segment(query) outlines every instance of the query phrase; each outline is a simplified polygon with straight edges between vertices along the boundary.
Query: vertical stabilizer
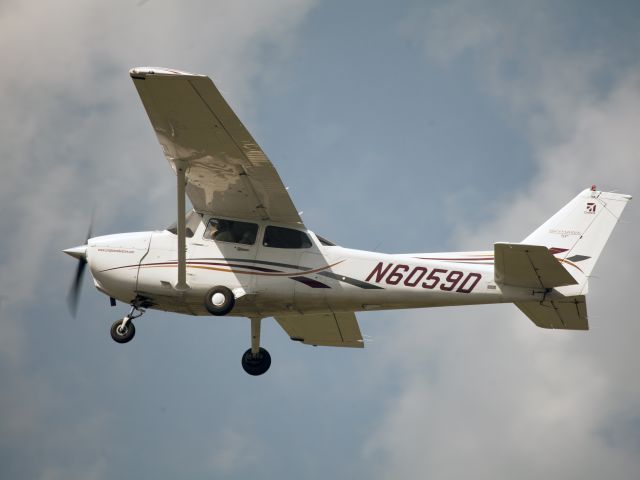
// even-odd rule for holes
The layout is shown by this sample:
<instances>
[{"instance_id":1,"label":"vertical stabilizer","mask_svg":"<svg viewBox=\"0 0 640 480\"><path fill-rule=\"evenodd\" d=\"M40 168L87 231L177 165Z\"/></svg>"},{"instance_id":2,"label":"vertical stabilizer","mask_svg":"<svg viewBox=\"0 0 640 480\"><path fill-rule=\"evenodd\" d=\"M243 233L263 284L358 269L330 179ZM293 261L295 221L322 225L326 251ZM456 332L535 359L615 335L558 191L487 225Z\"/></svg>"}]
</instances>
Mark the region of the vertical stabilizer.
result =
<instances>
[{"instance_id":1,"label":"vertical stabilizer","mask_svg":"<svg viewBox=\"0 0 640 480\"><path fill-rule=\"evenodd\" d=\"M595 187L583 191L524 240L524 244L546 246L582 286L583 290L597 260L631 196L617 193L596 191Z\"/></svg>"}]
</instances>

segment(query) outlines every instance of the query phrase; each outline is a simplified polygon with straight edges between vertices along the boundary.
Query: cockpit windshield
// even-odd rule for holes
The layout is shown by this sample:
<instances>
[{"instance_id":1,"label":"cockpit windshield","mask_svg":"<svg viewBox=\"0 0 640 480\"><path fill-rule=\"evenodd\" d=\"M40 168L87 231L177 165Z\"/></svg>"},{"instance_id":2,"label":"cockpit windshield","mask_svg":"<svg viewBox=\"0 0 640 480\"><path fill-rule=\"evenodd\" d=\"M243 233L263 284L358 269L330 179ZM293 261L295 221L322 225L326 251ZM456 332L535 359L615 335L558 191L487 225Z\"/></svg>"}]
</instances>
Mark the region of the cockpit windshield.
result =
<instances>
[{"instance_id":1,"label":"cockpit windshield","mask_svg":"<svg viewBox=\"0 0 640 480\"><path fill-rule=\"evenodd\" d=\"M202 220L202 215L198 213L193 209L187 213L185 217L186 229L186 237L189 238L193 237L194 234ZM165 229L174 234L177 234L177 223L175 222Z\"/></svg>"},{"instance_id":2,"label":"cockpit windshield","mask_svg":"<svg viewBox=\"0 0 640 480\"><path fill-rule=\"evenodd\" d=\"M336 246L336 244L319 235L316 234L316 236L320 242L323 246Z\"/></svg>"}]
</instances>

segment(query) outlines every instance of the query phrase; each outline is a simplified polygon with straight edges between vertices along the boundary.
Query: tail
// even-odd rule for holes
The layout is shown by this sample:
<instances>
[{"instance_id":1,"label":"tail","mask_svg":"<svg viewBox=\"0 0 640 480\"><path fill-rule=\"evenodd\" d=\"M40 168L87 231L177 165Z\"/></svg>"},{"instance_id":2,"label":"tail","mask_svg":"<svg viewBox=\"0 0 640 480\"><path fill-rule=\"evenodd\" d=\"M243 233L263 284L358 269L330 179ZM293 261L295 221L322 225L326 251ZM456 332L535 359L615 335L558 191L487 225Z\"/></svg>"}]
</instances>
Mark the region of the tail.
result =
<instances>
[{"instance_id":1,"label":"tail","mask_svg":"<svg viewBox=\"0 0 640 480\"><path fill-rule=\"evenodd\" d=\"M567 269L578 282L585 287L589 277L603 249L631 196L623 194L597 191L593 187L583 191L553 216L526 238L521 243L546 246Z\"/></svg>"},{"instance_id":2,"label":"tail","mask_svg":"<svg viewBox=\"0 0 640 480\"><path fill-rule=\"evenodd\" d=\"M513 245L513 252L526 250L531 267L543 287L548 289L555 288L554 292L544 302L522 302L516 304L536 325L547 328L588 329L585 296L588 290L588 279L605 245L631 196L623 194L597 191L593 187L583 191L518 245ZM544 246L555 257L575 281L563 278L564 273L557 270L558 265L550 265L534 246ZM504 259L502 270L498 262L498 249L504 250L504 244L496 244L496 281L500 281L500 276L505 266L509 267L509 257L501 253Z\"/></svg>"}]
</instances>

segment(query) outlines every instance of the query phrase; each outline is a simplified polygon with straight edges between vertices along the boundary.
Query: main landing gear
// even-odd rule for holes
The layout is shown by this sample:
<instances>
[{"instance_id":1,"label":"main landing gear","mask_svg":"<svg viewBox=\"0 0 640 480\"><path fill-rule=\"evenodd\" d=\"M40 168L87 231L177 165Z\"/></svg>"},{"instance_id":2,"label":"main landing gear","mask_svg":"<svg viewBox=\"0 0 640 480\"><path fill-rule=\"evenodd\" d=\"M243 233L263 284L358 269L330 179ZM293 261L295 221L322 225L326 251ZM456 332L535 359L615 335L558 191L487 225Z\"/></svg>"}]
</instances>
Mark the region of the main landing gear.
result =
<instances>
[{"instance_id":1,"label":"main landing gear","mask_svg":"<svg viewBox=\"0 0 640 480\"><path fill-rule=\"evenodd\" d=\"M111 327L110 333L112 338L115 342L123 344L127 343L133 339L135 335L135 326L131 320L135 318L139 317L145 313L145 309L132 304L130 312L123 318L115 321Z\"/></svg>"},{"instance_id":2,"label":"main landing gear","mask_svg":"<svg viewBox=\"0 0 640 480\"><path fill-rule=\"evenodd\" d=\"M258 376L264 374L269 368L271 364L271 359L270 355L266 349L260 347L260 334L261 318L251 318L251 348L246 351L242 357L242 367L249 375Z\"/></svg>"},{"instance_id":3,"label":"main landing gear","mask_svg":"<svg viewBox=\"0 0 640 480\"><path fill-rule=\"evenodd\" d=\"M217 316L224 316L232 310L235 304L235 296L229 288L222 286L217 286L210 289L205 296L205 307L210 314Z\"/></svg>"},{"instance_id":4,"label":"main landing gear","mask_svg":"<svg viewBox=\"0 0 640 480\"><path fill-rule=\"evenodd\" d=\"M243 354L241 363L244 370L250 375L257 376L264 374L270 367L271 363L271 359L270 355L266 349L260 347L260 334L261 318L251 318L251 347ZM208 312L216 316L222 316L228 314L233 308L235 304L235 297L233 293L229 288L222 286L215 286L208 291L205 297L204 305Z\"/></svg>"}]
</instances>

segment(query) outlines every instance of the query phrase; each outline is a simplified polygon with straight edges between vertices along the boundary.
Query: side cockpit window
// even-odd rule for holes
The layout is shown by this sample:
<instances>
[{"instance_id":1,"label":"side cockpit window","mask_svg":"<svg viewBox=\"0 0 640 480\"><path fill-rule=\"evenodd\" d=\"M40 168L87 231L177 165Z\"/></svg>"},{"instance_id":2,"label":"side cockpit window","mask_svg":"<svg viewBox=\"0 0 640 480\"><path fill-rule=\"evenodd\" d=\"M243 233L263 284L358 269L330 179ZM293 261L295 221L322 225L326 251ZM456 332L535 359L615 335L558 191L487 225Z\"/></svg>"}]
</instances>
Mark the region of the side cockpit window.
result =
<instances>
[{"instance_id":1,"label":"side cockpit window","mask_svg":"<svg viewBox=\"0 0 640 480\"><path fill-rule=\"evenodd\" d=\"M199 225L202 220L202 215L198 213L193 209L186 214L185 219L185 228L186 238L192 238ZM165 229L167 230L175 235L177 232L177 223L175 222Z\"/></svg>"},{"instance_id":2,"label":"side cockpit window","mask_svg":"<svg viewBox=\"0 0 640 480\"><path fill-rule=\"evenodd\" d=\"M203 238L220 242L241 243L240 244L252 245L255 243L258 230L258 225L256 224L231 220L211 218L208 223L207 227Z\"/></svg>"},{"instance_id":3,"label":"side cockpit window","mask_svg":"<svg viewBox=\"0 0 640 480\"><path fill-rule=\"evenodd\" d=\"M307 234L301 231L282 227L268 226L265 232L263 244L265 247L278 248L286 248L293 249L308 248L312 246L312 244Z\"/></svg>"}]
</instances>

